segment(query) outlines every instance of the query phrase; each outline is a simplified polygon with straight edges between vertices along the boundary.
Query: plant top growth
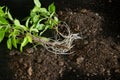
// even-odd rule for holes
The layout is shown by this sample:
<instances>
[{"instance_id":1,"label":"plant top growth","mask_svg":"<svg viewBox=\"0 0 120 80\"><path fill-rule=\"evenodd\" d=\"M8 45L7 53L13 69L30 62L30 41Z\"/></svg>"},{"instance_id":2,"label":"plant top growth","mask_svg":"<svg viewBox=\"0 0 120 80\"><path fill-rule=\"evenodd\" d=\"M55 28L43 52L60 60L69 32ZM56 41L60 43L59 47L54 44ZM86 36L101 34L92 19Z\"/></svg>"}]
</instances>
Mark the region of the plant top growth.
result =
<instances>
[{"instance_id":1,"label":"plant top growth","mask_svg":"<svg viewBox=\"0 0 120 80\"><path fill-rule=\"evenodd\" d=\"M24 47L29 43L31 43L35 45L41 45L47 49L49 51L53 53L60 54L65 54L73 47L72 45L72 41L73 43L74 39L78 39L82 38L77 35L79 34L71 34L70 32L69 25L68 27L66 23L63 24L67 30L68 35L64 35L57 29L59 28L58 25L60 25L60 22L56 14L56 8L54 4L55 3L50 4L47 9L43 7L41 7L41 2L40 4L39 0L34 0L35 5L33 9L31 10L30 14L26 19L25 17L25 22L24 26L18 19L13 19L13 18L9 11L7 7L0 7L0 44L6 36L7 40L7 48L11 50L13 47L18 49L19 48L21 52L23 51L23 47ZM45 36L43 36L45 32L47 32L48 29L50 29L56 32L55 36L53 37L60 36L64 39L62 40L60 40L57 38L52 39ZM18 48L18 43L21 46L19 47Z\"/></svg>"}]
</instances>

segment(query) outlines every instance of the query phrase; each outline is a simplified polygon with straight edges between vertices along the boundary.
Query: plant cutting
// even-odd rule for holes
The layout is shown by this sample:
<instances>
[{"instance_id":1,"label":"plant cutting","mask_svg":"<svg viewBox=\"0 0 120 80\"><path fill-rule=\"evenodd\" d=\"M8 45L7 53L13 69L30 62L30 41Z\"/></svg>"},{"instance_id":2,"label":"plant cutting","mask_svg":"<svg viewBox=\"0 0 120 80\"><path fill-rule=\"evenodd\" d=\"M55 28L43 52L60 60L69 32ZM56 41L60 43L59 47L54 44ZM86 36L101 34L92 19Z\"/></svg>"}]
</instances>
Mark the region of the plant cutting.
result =
<instances>
[{"instance_id":1,"label":"plant cutting","mask_svg":"<svg viewBox=\"0 0 120 80\"><path fill-rule=\"evenodd\" d=\"M71 34L70 31L69 26L66 24L65 23L61 24L61 20L60 22L56 14L56 8L53 2L49 7L48 5L48 9L41 7L41 2L40 4L39 0L34 0L35 5L33 9L31 10L30 14L27 18L23 19L25 20L25 24L21 24L21 22L17 19L13 19L13 18L8 9L9 8L4 7L0 7L0 41L1 43L6 36L7 38L7 48L11 50L14 46L14 48L18 48L18 43L20 46L20 50L22 53L24 47L29 43L34 43L34 45L41 45L49 51L53 53L60 54L67 54L67 53L73 46L72 47L72 42L76 39L80 39L82 38L77 35L79 34ZM57 33L52 37L56 37L61 36L62 38L62 40L61 40L58 38L51 38L44 36L44 33L48 31L46 30L51 30ZM63 35L59 30L60 27L57 26L64 25L64 26L67 30L66 34L67 33L68 33L67 35Z\"/></svg>"}]
</instances>

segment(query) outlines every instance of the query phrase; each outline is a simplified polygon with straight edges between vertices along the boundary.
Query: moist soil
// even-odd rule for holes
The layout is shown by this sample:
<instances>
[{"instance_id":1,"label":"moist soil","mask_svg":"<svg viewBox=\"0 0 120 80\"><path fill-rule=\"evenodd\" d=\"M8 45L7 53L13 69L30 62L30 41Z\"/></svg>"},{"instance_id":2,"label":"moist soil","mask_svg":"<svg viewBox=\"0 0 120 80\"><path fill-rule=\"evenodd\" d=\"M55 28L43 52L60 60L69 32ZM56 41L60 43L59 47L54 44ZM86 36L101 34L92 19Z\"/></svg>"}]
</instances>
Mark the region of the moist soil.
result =
<instances>
[{"instance_id":1,"label":"moist soil","mask_svg":"<svg viewBox=\"0 0 120 80\"><path fill-rule=\"evenodd\" d=\"M16 49L9 51L6 47L6 42L2 42L0 45L0 80L119 80L120 78L120 30L119 26L120 26L119 4L117 0L111 1L112 0L107 1L101 0L90 0L86 1L82 0L73 0L67 1L69 0L62 0L64 1L56 0L58 1L54 1L57 8L57 13L60 20L66 22L70 28L72 34L73 33L77 33L84 39L76 40L75 40L73 44L74 46L70 51L71 54L62 55L48 52L47 50L40 46L34 48L30 45L26 46L23 53L20 53L19 50L14 50ZM42 2L45 4L47 3ZM47 4L50 3L49 1ZM63 31L64 33L64 28Z\"/></svg>"}]
</instances>

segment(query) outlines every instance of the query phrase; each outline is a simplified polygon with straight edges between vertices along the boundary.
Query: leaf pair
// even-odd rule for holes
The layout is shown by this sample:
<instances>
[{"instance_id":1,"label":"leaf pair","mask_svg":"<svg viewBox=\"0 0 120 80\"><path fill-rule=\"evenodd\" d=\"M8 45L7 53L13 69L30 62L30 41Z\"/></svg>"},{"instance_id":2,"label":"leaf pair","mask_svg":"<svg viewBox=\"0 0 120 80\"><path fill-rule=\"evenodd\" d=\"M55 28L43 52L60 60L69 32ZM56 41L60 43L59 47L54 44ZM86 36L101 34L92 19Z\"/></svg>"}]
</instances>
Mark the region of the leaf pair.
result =
<instances>
[{"instance_id":1,"label":"leaf pair","mask_svg":"<svg viewBox=\"0 0 120 80\"><path fill-rule=\"evenodd\" d=\"M12 38L8 38L7 43L8 50L9 48L11 51L12 47L12 44L16 49L17 47L17 41L16 37L10 37Z\"/></svg>"}]
</instances>

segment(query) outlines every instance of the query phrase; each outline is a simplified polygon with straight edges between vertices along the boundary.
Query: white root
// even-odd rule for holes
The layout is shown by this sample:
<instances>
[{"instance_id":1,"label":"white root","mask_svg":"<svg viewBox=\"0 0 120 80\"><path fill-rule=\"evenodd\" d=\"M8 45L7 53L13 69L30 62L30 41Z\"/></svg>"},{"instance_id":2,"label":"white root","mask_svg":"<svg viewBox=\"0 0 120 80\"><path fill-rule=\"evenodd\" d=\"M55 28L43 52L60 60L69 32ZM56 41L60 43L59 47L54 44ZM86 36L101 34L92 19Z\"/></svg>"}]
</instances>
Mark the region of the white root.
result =
<instances>
[{"instance_id":1,"label":"white root","mask_svg":"<svg viewBox=\"0 0 120 80\"><path fill-rule=\"evenodd\" d=\"M57 54L70 54L70 52L69 52L73 46L74 45L72 45L74 40L77 39L82 39L82 37L78 36L78 32L77 34L72 34L70 31L70 30L69 26L65 23L63 24L64 26L67 30L66 34L67 33L69 34L67 36L63 34L59 31L58 32L58 27L55 28L57 29L55 29L57 33L57 35L55 34L56 39L50 39L50 41L48 41L48 42L34 36L32 36L32 37L34 41L35 42L39 43L46 49L50 52ZM60 40L56 38L59 37L60 35L63 39L64 40Z\"/></svg>"},{"instance_id":2,"label":"white root","mask_svg":"<svg viewBox=\"0 0 120 80\"><path fill-rule=\"evenodd\" d=\"M44 47L50 52L57 54L70 54L67 52L71 50L70 49L74 46L72 44L75 39L82 39L82 37L78 36L78 32L77 34L71 34L70 29L68 25L64 23L64 25L67 30L68 35L67 36L62 34L62 33L58 31L58 27L56 27L56 32L57 30L58 35L55 36L62 36L64 38L61 42L59 39L53 40L52 40L51 44L46 44L48 43L44 44Z\"/></svg>"}]
</instances>

